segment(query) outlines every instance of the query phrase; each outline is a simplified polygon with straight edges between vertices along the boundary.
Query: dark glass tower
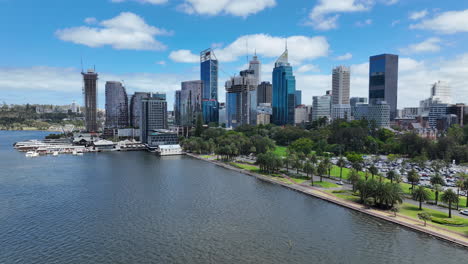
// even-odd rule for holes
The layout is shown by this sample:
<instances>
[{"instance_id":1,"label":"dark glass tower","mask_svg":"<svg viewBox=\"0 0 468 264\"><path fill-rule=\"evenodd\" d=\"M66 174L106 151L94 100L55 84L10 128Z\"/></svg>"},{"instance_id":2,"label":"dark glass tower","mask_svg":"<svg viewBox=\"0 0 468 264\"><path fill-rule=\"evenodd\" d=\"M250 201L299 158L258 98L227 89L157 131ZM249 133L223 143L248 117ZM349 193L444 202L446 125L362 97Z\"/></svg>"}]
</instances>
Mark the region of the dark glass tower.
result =
<instances>
[{"instance_id":1,"label":"dark glass tower","mask_svg":"<svg viewBox=\"0 0 468 264\"><path fill-rule=\"evenodd\" d=\"M105 103L106 115L106 119L105 128L123 128L128 127L129 123L128 110L128 99L126 91L124 87L121 82L109 81L105 84L106 105Z\"/></svg>"},{"instance_id":2,"label":"dark glass tower","mask_svg":"<svg viewBox=\"0 0 468 264\"><path fill-rule=\"evenodd\" d=\"M393 121L397 114L397 104L398 82L398 62L399 60L398 55L386 54L370 56L369 91L369 103L374 105L384 101L390 106L390 117Z\"/></svg>"},{"instance_id":3,"label":"dark glass tower","mask_svg":"<svg viewBox=\"0 0 468 264\"><path fill-rule=\"evenodd\" d=\"M213 122L218 123L219 119L218 98L218 61L214 53L211 49L207 49L200 53L200 65L201 69L200 74L200 78L203 83L202 101L203 113L203 118L205 123Z\"/></svg>"},{"instance_id":4,"label":"dark glass tower","mask_svg":"<svg viewBox=\"0 0 468 264\"><path fill-rule=\"evenodd\" d=\"M273 101L272 105L273 111L273 123L277 125L284 125L289 124L294 125L295 111L296 102L295 104L296 89L295 87L296 83L292 68L288 61L288 50L286 49L284 53L280 56L278 60L276 61L272 76L273 86Z\"/></svg>"}]
</instances>

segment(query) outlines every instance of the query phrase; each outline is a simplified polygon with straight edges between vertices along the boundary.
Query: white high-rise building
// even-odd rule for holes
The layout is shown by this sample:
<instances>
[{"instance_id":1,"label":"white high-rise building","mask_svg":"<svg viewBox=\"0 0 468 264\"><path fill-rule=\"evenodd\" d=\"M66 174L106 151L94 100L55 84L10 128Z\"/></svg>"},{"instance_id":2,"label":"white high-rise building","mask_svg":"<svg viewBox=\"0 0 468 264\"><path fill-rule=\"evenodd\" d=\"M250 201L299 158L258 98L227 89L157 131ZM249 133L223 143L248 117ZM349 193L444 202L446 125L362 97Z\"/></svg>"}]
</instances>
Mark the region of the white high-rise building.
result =
<instances>
[{"instance_id":1,"label":"white high-rise building","mask_svg":"<svg viewBox=\"0 0 468 264\"><path fill-rule=\"evenodd\" d=\"M433 99L438 101L443 104L450 104L451 102L451 91L450 87L447 82L442 81L438 81L432 85L431 92L431 96Z\"/></svg>"},{"instance_id":2,"label":"white high-rise building","mask_svg":"<svg viewBox=\"0 0 468 264\"><path fill-rule=\"evenodd\" d=\"M258 58L255 51L255 55L254 55L252 60L249 63L249 70L253 70L253 73L254 85L259 85L260 83L261 64L261 63L258 59Z\"/></svg>"},{"instance_id":3,"label":"white high-rise building","mask_svg":"<svg viewBox=\"0 0 468 264\"><path fill-rule=\"evenodd\" d=\"M345 66L339 66L333 69L332 84L332 104L350 105L350 68Z\"/></svg>"}]
</instances>

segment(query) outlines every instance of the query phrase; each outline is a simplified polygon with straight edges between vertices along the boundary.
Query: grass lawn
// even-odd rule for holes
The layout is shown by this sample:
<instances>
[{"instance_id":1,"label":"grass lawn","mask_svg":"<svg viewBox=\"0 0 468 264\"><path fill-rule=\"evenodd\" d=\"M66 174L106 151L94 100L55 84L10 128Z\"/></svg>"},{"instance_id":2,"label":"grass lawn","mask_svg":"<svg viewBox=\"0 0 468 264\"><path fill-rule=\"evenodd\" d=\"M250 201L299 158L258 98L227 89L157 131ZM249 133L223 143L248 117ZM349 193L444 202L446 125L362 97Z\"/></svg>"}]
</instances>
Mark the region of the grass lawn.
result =
<instances>
[{"instance_id":1,"label":"grass lawn","mask_svg":"<svg viewBox=\"0 0 468 264\"><path fill-rule=\"evenodd\" d=\"M284 157L286 156L286 151L287 147L279 146L277 146L273 152L278 155Z\"/></svg>"},{"instance_id":2,"label":"grass lawn","mask_svg":"<svg viewBox=\"0 0 468 264\"><path fill-rule=\"evenodd\" d=\"M418 213L425 212L429 213L432 217L436 217L442 219L448 219L448 208L446 213L438 211L426 208L425 209L423 205L423 210L419 210L419 206L406 203L403 203L400 208L400 214L414 218L418 220ZM430 222L431 224L445 228L454 231L462 233L468 236L468 219L457 216L458 213L459 212L453 209L452 212L452 220L455 220L462 223L467 226L456 226L444 225L433 222Z\"/></svg>"},{"instance_id":3,"label":"grass lawn","mask_svg":"<svg viewBox=\"0 0 468 264\"><path fill-rule=\"evenodd\" d=\"M354 195L353 195L351 191L344 191L346 190L341 191L331 190L327 190L326 192L330 193L335 196L342 199L354 202L359 202L359 197Z\"/></svg>"},{"instance_id":4,"label":"grass lawn","mask_svg":"<svg viewBox=\"0 0 468 264\"><path fill-rule=\"evenodd\" d=\"M260 169L257 166L234 162L229 162L229 164L235 167L257 173L260 173Z\"/></svg>"},{"instance_id":5,"label":"grass lawn","mask_svg":"<svg viewBox=\"0 0 468 264\"><path fill-rule=\"evenodd\" d=\"M215 157L214 155L203 155L200 157L207 159L209 159Z\"/></svg>"},{"instance_id":6,"label":"grass lawn","mask_svg":"<svg viewBox=\"0 0 468 264\"><path fill-rule=\"evenodd\" d=\"M309 179L301 178L291 178L293 177L289 178L296 183L299 184L301 184L307 181Z\"/></svg>"},{"instance_id":7,"label":"grass lawn","mask_svg":"<svg viewBox=\"0 0 468 264\"><path fill-rule=\"evenodd\" d=\"M341 186L333 183L332 183L324 181L322 182L318 181L314 181L314 186L318 187L327 188L337 188Z\"/></svg>"}]
</instances>

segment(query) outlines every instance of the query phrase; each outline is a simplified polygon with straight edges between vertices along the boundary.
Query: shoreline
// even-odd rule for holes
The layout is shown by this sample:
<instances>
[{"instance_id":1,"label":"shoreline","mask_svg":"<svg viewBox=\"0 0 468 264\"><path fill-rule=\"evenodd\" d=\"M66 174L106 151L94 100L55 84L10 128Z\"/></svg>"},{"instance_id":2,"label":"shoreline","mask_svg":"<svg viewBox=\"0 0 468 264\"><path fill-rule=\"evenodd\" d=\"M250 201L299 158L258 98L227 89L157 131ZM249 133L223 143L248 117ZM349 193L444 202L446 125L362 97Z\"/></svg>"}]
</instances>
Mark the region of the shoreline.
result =
<instances>
[{"instance_id":1,"label":"shoreline","mask_svg":"<svg viewBox=\"0 0 468 264\"><path fill-rule=\"evenodd\" d=\"M215 165L253 177L257 178L264 181L280 185L287 188L334 204L343 207L377 218L406 227L414 231L426 234L432 237L449 242L468 249L468 237L456 232L435 226L428 223L427 226L423 226L423 222L415 219L397 214L397 218L387 212L374 209L366 209L363 205L339 198L320 189L315 187L298 184L292 182L288 184L257 173L252 172L231 166L223 162L212 160L190 153L186 153L187 156L211 163Z\"/></svg>"}]
</instances>

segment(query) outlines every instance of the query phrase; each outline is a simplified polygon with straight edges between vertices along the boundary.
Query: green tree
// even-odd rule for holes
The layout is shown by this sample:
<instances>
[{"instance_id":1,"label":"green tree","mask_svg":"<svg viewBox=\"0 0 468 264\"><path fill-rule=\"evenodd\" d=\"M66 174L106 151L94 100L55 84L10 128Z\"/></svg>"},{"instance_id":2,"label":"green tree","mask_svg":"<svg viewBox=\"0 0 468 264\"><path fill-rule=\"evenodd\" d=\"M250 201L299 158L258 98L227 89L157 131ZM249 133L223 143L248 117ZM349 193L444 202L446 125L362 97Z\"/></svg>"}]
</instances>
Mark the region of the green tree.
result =
<instances>
[{"instance_id":1,"label":"green tree","mask_svg":"<svg viewBox=\"0 0 468 264\"><path fill-rule=\"evenodd\" d=\"M310 174L311 182L312 187L314 184L313 178L315 171L315 167L308 159L304 165L304 171L306 174L308 178Z\"/></svg>"},{"instance_id":2,"label":"green tree","mask_svg":"<svg viewBox=\"0 0 468 264\"><path fill-rule=\"evenodd\" d=\"M331 162L330 158L327 157L322 160L322 161L324 165L326 170L328 173L328 178L331 178L331 170L333 166L333 164Z\"/></svg>"},{"instance_id":3,"label":"green tree","mask_svg":"<svg viewBox=\"0 0 468 264\"><path fill-rule=\"evenodd\" d=\"M439 204L438 203L439 197L439 193L442 192L443 192L443 188L442 185L438 184L434 184L433 187L434 192L435 190L435 205Z\"/></svg>"},{"instance_id":4,"label":"green tree","mask_svg":"<svg viewBox=\"0 0 468 264\"><path fill-rule=\"evenodd\" d=\"M195 131L195 133L194 133L196 137L200 137L202 135L203 129L203 119L202 114L199 114L197 117Z\"/></svg>"},{"instance_id":5,"label":"green tree","mask_svg":"<svg viewBox=\"0 0 468 264\"><path fill-rule=\"evenodd\" d=\"M412 194L414 200L419 201L419 210L422 210L422 203L430 198L430 193L425 187L421 186L420 186L415 190L414 190Z\"/></svg>"},{"instance_id":6,"label":"green tree","mask_svg":"<svg viewBox=\"0 0 468 264\"><path fill-rule=\"evenodd\" d=\"M441 200L445 203L448 204L449 212L449 213L448 217L451 218L452 214L451 215L452 203L458 203L459 199L458 195L451 189L447 189L441 196Z\"/></svg>"},{"instance_id":7,"label":"green tree","mask_svg":"<svg viewBox=\"0 0 468 264\"><path fill-rule=\"evenodd\" d=\"M374 177L377 173L378 174L379 171L378 170L374 165L371 165L369 169L370 174L371 172L372 179L374 179Z\"/></svg>"},{"instance_id":8,"label":"green tree","mask_svg":"<svg viewBox=\"0 0 468 264\"><path fill-rule=\"evenodd\" d=\"M340 155L340 157L337 162L336 164L339 168L340 166L340 179L342 179L342 175L343 167L346 166L346 160L342 157Z\"/></svg>"},{"instance_id":9,"label":"green tree","mask_svg":"<svg viewBox=\"0 0 468 264\"><path fill-rule=\"evenodd\" d=\"M323 162L325 161L321 161L318 166L317 169L317 173L319 174L320 178L320 182L322 182L322 179L323 175L327 173L327 165Z\"/></svg>"},{"instance_id":10,"label":"green tree","mask_svg":"<svg viewBox=\"0 0 468 264\"><path fill-rule=\"evenodd\" d=\"M414 185L418 183L420 181L420 177L414 169L412 169L412 170L408 172L408 174L407 178L409 182L410 182L412 186L411 189L413 193L414 187Z\"/></svg>"},{"instance_id":11,"label":"green tree","mask_svg":"<svg viewBox=\"0 0 468 264\"><path fill-rule=\"evenodd\" d=\"M460 177L456 182L457 192L457 196L460 196L460 190L464 188L464 182L462 177ZM459 210L459 203L457 203L457 210Z\"/></svg>"},{"instance_id":12,"label":"green tree","mask_svg":"<svg viewBox=\"0 0 468 264\"><path fill-rule=\"evenodd\" d=\"M395 179L396 181L397 176L397 174L394 170L390 170L387 174L387 180L388 178L391 182L392 184Z\"/></svg>"},{"instance_id":13,"label":"green tree","mask_svg":"<svg viewBox=\"0 0 468 264\"><path fill-rule=\"evenodd\" d=\"M348 180L350 181L352 185L353 191L354 193L356 190L356 186L357 182L361 179L361 177L358 172L354 169L351 169L348 176Z\"/></svg>"},{"instance_id":14,"label":"green tree","mask_svg":"<svg viewBox=\"0 0 468 264\"><path fill-rule=\"evenodd\" d=\"M288 148L289 148L293 151L298 153L302 153L306 155L307 155L312 151L314 144L314 143L311 139L307 138L300 138L291 143Z\"/></svg>"},{"instance_id":15,"label":"green tree","mask_svg":"<svg viewBox=\"0 0 468 264\"><path fill-rule=\"evenodd\" d=\"M302 168L302 161L299 156L295 155L297 156L294 156L292 166L296 169L296 173L299 174L299 172Z\"/></svg>"},{"instance_id":16,"label":"green tree","mask_svg":"<svg viewBox=\"0 0 468 264\"><path fill-rule=\"evenodd\" d=\"M463 189L465 191L466 195L466 207L468 207L468 178L467 176L464 180ZM467 125L466 127L468 127Z\"/></svg>"},{"instance_id":17,"label":"green tree","mask_svg":"<svg viewBox=\"0 0 468 264\"><path fill-rule=\"evenodd\" d=\"M423 221L424 221L424 226L426 226L426 222L429 221L431 221L432 218L430 214L426 212L421 212L423 213L418 213L418 218Z\"/></svg>"}]
</instances>

